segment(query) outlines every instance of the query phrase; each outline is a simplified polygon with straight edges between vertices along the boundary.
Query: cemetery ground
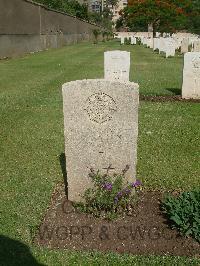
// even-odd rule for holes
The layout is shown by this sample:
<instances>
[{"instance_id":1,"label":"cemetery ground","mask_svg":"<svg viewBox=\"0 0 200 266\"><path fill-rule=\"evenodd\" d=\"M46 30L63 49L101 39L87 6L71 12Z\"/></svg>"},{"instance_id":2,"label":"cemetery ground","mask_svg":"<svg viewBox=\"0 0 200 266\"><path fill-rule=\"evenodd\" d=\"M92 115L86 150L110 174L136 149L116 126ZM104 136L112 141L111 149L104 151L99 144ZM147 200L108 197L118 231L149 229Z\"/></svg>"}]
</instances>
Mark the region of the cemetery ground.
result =
<instances>
[{"instance_id":1,"label":"cemetery ground","mask_svg":"<svg viewBox=\"0 0 200 266\"><path fill-rule=\"evenodd\" d=\"M50 205L56 185L63 183L62 158L64 150L63 119L61 85L67 81L94 78L103 78L103 52L109 50L126 50L131 51L131 67L130 80L140 84L140 94L147 96L167 96L157 101L140 100L137 178L143 182L144 192L151 190L158 194L165 191L176 192L200 187L199 180L200 169L199 160L199 151L200 137L199 133L200 115L199 102L171 101L173 96L181 94L183 55L167 59L142 46L120 46L119 42L112 41L95 45L86 43L68 46L58 50L52 50L25 56L21 58L0 61L1 132L0 136L1 144L1 226L0 230L1 238L0 265L7 265L91 265L114 265L118 263L125 265L131 264L136 265L200 265L199 257L179 256L130 255L126 254L74 251L59 249L50 249L38 246L32 241Z\"/></svg>"}]
</instances>

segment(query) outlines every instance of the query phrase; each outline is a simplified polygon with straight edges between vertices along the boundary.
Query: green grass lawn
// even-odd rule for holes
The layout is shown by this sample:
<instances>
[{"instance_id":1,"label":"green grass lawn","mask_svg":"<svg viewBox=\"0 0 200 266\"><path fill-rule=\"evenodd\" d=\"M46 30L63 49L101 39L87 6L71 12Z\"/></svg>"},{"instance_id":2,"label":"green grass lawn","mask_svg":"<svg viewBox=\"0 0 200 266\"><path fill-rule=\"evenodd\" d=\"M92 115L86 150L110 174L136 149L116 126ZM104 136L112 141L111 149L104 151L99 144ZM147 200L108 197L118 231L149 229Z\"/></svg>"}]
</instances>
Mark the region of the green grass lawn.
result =
<instances>
[{"instance_id":1,"label":"green grass lawn","mask_svg":"<svg viewBox=\"0 0 200 266\"><path fill-rule=\"evenodd\" d=\"M115 265L119 263L123 265L189 265L200 265L200 260L186 258L162 256L133 256L112 254L86 253L41 249L32 245L30 230L36 230L49 204L52 191L58 182L63 182L62 171L60 166L59 157L64 151L63 121L61 85L67 81L88 78L103 78L103 51L118 49L131 51L131 68L130 79L139 83L141 94L150 95L171 95L180 93L181 86L183 58L179 56L167 59L141 46L120 46L119 42L113 41L96 45L85 43L68 46L58 50L52 50L25 56L21 58L0 61L0 144L1 158L0 162L1 196L1 205L0 234L19 241L27 245L35 258L41 263L48 265ZM199 186L200 164L200 134L199 130L200 120L200 105L196 103L155 103L142 101L140 104L139 118L138 164L137 177L143 181L145 188L165 190L178 189L191 189ZM18 255L17 260L2 257L0 250L0 265L23 265L23 258ZM8 240L3 243L5 249L23 250L19 245ZM26 265L37 265L31 259Z\"/></svg>"}]
</instances>

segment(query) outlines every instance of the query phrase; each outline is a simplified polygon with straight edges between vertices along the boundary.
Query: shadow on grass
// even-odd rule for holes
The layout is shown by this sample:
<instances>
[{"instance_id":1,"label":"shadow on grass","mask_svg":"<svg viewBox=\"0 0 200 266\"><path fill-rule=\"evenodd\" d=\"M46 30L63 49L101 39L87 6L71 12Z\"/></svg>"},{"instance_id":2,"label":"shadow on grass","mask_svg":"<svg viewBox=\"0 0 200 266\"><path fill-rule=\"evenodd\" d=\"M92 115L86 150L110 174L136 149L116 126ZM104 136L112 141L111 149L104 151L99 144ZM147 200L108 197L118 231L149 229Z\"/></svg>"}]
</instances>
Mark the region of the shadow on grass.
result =
<instances>
[{"instance_id":1,"label":"shadow on grass","mask_svg":"<svg viewBox=\"0 0 200 266\"><path fill-rule=\"evenodd\" d=\"M171 92L175 95L181 95L181 89L177 88L167 88L165 89Z\"/></svg>"},{"instance_id":2,"label":"shadow on grass","mask_svg":"<svg viewBox=\"0 0 200 266\"><path fill-rule=\"evenodd\" d=\"M5 236L1 235L0 236L0 265L3 266L46 266L43 264L38 263L31 253L31 252L28 246L17 240L14 240Z\"/></svg>"},{"instance_id":3,"label":"shadow on grass","mask_svg":"<svg viewBox=\"0 0 200 266\"><path fill-rule=\"evenodd\" d=\"M68 197L68 188L67 177L66 164L66 160L65 153L61 153L59 157L60 164L62 171L64 182L65 188L65 192L67 199Z\"/></svg>"}]
</instances>

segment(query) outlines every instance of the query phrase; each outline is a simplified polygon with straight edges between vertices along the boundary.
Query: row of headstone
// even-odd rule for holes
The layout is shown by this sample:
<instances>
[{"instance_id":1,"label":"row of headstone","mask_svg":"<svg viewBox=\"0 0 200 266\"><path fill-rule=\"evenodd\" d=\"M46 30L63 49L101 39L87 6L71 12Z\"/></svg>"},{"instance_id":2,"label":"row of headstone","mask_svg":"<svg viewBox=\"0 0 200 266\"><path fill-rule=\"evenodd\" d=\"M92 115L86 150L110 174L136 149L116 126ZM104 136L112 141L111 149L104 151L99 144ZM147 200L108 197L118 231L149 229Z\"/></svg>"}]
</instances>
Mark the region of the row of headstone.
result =
<instances>
[{"instance_id":1,"label":"row of headstone","mask_svg":"<svg viewBox=\"0 0 200 266\"><path fill-rule=\"evenodd\" d=\"M104 79L82 80L69 82L63 85L62 89L63 95L64 125L66 166L68 186L68 199L75 202L83 200L81 197L87 188L91 187L91 180L89 176L90 169L98 170L104 175L108 170L112 173L121 173L124 168L128 165L128 170L125 175L126 182L134 182L136 177L137 146L138 126L138 120L139 88L138 84L129 81L130 59L130 52L122 51L111 51L104 54Z\"/></svg>"},{"instance_id":2,"label":"row of headstone","mask_svg":"<svg viewBox=\"0 0 200 266\"><path fill-rule=\"evenodd\" d=\"M151 38L147 38L143 37L145 38L141 38L141 43L147 47L149 48L153 48L154 52L155 50L159 50L159 53L163 52L166 54L166 58L170 56L175 56L175 51L180 48L180 52L183 54L187 53L189 50L189 46L191 46L191 51L194 52L200 52L200 39L196 37L186 38L167 37Z\"/></svg>"},{"instance_id":3,"label":"row of headstone","mask_svg":"<svg viewBox=\"0 0 200 266\"><path fill-rule=\"evenodd\" d=\"M188 99L192 98L193 99L200 99L200 41L197 37L183 38L178 38L174 37L165 37L153 38L153 50L159 50L159 53L163 52L166 54L166 58L170 56L175 56L176 49L180 49L182 54L184 54L184 64L183 75L182 94L182 98ZM142 38L142 43L148 47L149 38ZM189 46L190 44L193 52L188 52L189 50Z\"/></svg>"},{"instance_id":4,"label":"row of headstone","mask_svg":"<svg viewBox=\"0 0 200 266\"><path fill-rule=\"evenodd\" d=\"M131 38L130 39L130 44L132 45L136 45L137 41L136 37L132 36L127 39ZM124 45L125 43L125 37L121 37L120 40L121 41L121 45Z\"/></svg>"}]
</instances>

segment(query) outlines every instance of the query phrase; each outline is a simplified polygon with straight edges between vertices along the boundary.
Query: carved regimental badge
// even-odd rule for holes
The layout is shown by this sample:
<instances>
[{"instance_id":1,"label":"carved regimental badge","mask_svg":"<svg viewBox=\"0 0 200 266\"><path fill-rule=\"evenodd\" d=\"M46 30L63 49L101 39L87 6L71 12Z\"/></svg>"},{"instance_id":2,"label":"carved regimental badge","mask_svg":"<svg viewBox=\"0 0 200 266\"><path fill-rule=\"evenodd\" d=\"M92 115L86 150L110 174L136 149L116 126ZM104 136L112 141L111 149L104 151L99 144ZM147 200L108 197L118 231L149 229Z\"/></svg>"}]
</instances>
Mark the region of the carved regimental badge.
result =
<instances>
[{"instance_id":1,"label":"carved regimental badge","mask_svg":"<svg viewBox=\"0 0 200 266\"><path fill-rule=\"evenodd\" d=\"M102 92L100 93L96 93L92 95L87 99L86 104L85 110L87 111L88 115L90 120L99 124L101 124L110 120L111 119L112 119L114 112L118 111L117 110L117 106L115 102L112 97Z\"/></svg>"}]
</instances>

